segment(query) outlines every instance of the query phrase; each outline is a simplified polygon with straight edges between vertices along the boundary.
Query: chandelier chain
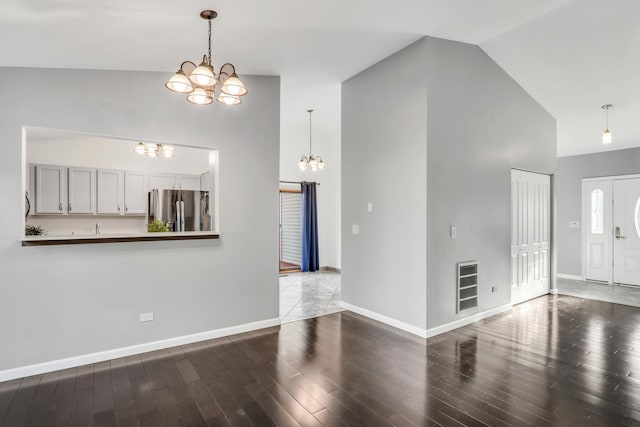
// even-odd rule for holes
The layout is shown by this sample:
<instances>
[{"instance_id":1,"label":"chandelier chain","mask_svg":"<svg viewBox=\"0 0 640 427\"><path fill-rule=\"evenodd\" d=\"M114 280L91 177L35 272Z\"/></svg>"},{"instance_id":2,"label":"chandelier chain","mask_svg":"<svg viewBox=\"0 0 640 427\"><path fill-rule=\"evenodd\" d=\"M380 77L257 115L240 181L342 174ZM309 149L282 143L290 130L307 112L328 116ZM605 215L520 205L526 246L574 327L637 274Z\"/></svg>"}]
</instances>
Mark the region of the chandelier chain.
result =
<instances>
[{"instance_id":1,"label":"chandelier chain","mask_svg":"<svg viewBox=\"0 0 640 427\"><path fill-rule=\"evenodd\" d=\"M312 155L312 114L313 110L308 110L309 114L309 146L310 146L309 150L309 154Z\"/></svg>"},{"instance_id":2,"label":"chandelier chain","mask_svg":"<svg viewBox=\"0 0 640 427\"><path fill-rule=\"evenodd\" d=\"M209 64L207 65L212 65L212 52L211 54L212 48L211 50L212 42L212 23L210 18L208 21L208 58Z\"/></svg>"}]
</instances>

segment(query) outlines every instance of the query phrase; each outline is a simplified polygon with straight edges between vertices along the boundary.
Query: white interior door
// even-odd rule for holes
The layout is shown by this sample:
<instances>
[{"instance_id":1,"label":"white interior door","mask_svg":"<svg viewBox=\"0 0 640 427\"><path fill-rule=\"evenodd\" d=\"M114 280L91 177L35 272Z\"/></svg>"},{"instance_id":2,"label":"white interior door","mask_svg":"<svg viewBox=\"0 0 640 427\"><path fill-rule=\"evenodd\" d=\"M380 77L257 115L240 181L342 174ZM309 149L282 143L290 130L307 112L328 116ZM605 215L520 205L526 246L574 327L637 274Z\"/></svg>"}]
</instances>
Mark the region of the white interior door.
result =
<instances>
[{"instance_id":1,"label":"white interior door","mask_svg":"<svg viewBox=\"0 0 640 427\"><path fill-rule=\"evenodd\" d=\"M549 293L550 237L550 176L517 170L512 170L511 176L512 194L512 205L511 256L512 268L511 299L513 304L519 303Z\"/></svg>"},{"instance_id":2,"label":"white interior door","mask_svg":"<svg viewBox=\"0 0 640 427\"><path fill-rule=\"evenodd\" d=\"M589 280L610 282L612 271L611 245L612 233L612 184L610 179L585 181L583 185L583 221L585 245L585 278Z\"/></svg>"},{"instance_id":3,"label":"white interior door","mask_svg":"<svg viewBox=\"0 0 640 427\"><path fill-rule=\"evenodd\" d=\"M614 202L613 209L614 213L613 230L614 235L613 242L613 282L618 283L636 285L640 285L640 178L613 180L613 192Z\"/></svg>"}]
</instances>

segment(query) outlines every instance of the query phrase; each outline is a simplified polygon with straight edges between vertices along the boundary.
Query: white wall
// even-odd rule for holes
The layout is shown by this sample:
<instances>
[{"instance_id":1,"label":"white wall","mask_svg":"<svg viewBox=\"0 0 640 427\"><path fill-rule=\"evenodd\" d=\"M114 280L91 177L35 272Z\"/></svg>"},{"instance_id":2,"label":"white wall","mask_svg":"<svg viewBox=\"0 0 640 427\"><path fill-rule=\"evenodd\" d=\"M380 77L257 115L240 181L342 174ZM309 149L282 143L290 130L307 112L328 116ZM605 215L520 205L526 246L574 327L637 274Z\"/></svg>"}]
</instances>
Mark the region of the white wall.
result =
<instances>
[{"instance_id":1,"label":"white wall","mask_svg":"<svg viewBox=\"0 0 640 427\"><path fill-rule=\"evenodd\" d=\"M340 184L341 180L341 83L331 83L310 79L298 79L283 75L281 83L281 100L280 121L281 125L280 146L280 180L291 181L315 181L321 183L317 190L318 202L318 224L320 265L341 268L340 214L341 192ZM309 145L309 109L313 109L313 154L322 156L328 166L324 170L315 172L303 171L298 170L297 163L302 155L308 155ZM288 184L285 188L297 188Z\"/></svg>"},{"instance_id":2,"label":"white wall","mask_svg":"<svg viewBox=\"0 0 640 427\"><path fill-rule=\"evenodd\" d=\"M0 272L0 370L244 324L278 317L278 250L277 215L279 120L279 77L245 76L250 92L245 103L235 108L226 108L219 104L203 107L192 105L164 88L166 73L13 68L0 68L0 205ZM37 247L20 246L23 197L22 181L22 129L24 125L157 141L180 141L187 145L220 150L220 239ZM150 311L156 313L154 322L139 323L138 315Z\"/></svg>"},{"instance_id":3,"label":"white wall","mask_svg":"<svg viewBox=\"0 0 640 427\"><path fill-rule=\"evenodd\" d=\"M139 141L118 140L79 134L71 135L70 133L53 130L38 130L38 139L29 137L33 133L27 128L26 133L26 162L34 164L42 164L111 169L119 169L133 171L199 175L209 170L209 149L178 146L179 141L166 141L162 143L173 144L175 148L175 156L171 158L158 157L152 158L135 153L134 148ZM52 139L42 140L44 132ZM61 139L68 135L69 139Z\"/></svg>"}]
</instances>

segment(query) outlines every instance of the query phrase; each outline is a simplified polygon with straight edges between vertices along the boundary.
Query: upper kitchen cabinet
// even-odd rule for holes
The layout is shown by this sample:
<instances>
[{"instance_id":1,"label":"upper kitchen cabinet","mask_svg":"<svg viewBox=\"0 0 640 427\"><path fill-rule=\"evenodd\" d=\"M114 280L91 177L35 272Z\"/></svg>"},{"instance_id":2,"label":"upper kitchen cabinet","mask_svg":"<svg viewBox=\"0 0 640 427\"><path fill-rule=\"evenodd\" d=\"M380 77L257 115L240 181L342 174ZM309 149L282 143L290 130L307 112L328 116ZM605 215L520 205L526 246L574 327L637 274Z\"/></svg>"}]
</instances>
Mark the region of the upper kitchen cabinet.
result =
<instances>
[{"instance_id":1,"label":"upper kitchen cabinet","mask_svg":"<svg viewBox=\"0 0 640 427\"><path fill-rule=\"evenodd\" d=\"M147 211L147 190L145 185L146 177L146 173L136 172L125 172L125 189L124 193L125 199L125 215L146 215Z\"/></svg>"},{"instance_id":2,"label":"upper kitchen cabinet","mask_svg":"<svg viewBox=\"0 0 640 427\"><path fill-rule=\"evenodd\" d=\"M36 197L35 212L38 214L57 214L61 215L67 213L66 174L66 167L61 166L39 165L35 165L36 179L35 187Z\"/></svg>"},{"instance_id":3,"label":"upper kitchen cabinet","mask_svg":"<svg viewBox=\"0 0 640 427\"><path fill-rule=\"evenodd\" d=\"M96 214L97 197L96 192L96 169L70 167L68 170L68 203L67 210L69 214Z\"/></svg>"},{"instance_id":4,"label":"upper kitchen cabinet","mask_svg":"<svg viewBox=\"0 0 640 427\"><path fill-rule=\"evenodd\" d=\"M174 174L166 173L150 173L150 182L149 189L176 189L176 179Z\"/></svg>"},{"instance_id":5,"label":"upper kitchen cabinet","mask_svg":"<svg viewBox=\"0 0 640 427\"><path fill-rule=\"evenodd\" d=\"M125 206L124 193L124 172L120 170L99 169L97 178L98 188L98 192L97 208L98 214L117 215L123 215Z\"/></svg>"},{"instance_id":6,"label":"upper kitchen cabinet","mask_svg":"<svg viewBox=\"0 0 640 427\"><path fill-rule=\"evenodd\" d=\"M185 190L189 190L200 191L201 189L201 183L199 175L176 175L176 181L177 189Z\"/></svg>"}]
</instances>

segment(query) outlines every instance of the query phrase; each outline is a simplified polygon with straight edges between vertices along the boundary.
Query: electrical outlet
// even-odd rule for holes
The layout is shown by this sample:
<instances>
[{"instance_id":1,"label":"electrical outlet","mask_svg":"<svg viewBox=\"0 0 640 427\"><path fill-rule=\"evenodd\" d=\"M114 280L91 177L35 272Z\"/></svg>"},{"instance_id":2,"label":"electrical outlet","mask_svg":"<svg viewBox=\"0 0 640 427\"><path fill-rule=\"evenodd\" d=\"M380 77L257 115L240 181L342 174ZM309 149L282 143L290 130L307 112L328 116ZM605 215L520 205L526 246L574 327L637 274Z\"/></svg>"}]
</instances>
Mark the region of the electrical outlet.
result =
<instances>
[{"instance_id":1,"label":"electrical outlet","mask_svg":"<svg viewBox=\"0 0 640 427\"><path fill-rule=\"evenodd\" d=\"M352 225L352 234L354 235L358 235L359 233L359 225Z\"/></svg>"},{"instance_id":2,"label":"electrical outlet","mask_svg":"<svg viewBox=\"0 0 640 427\"><path fill-rule=\"evenodd\" d=\"M496 286L492 286L491 289L492 293L495 293L497 291L497 287Z\"/></svg>"},{"instance_id":3,"label":"electrical outlet","mask_svg":"<svg viewBox=\"0 0 640 427\"><path fill-rule=\"evenodd\" d=\"M457 237L457 229L455 225L451 225L453 226L450 226L450 237L454 239Z\"/></svg>"},{"instance_id":4,"label":"electrical outlet","mask_svg":"<svg viewBox=\"0 0 640 427\"><path fill-rule=\"evenodd\" d=\"M372 202L368 202L367 206L367 210L370 214L372 211Z\"/></svg>"},{"instance_id":5,"label":"electrical outlet","mask_svg":"<svg viewBox=\"0 0 640 427\"><path fill-rule=\"evenodd\" d=\"M154 313L152 312L148 312L150 313L143 313L139 315L139 321L142 322L146 322L153 321L154 319Z\"/></svg>"}]
</instances>

